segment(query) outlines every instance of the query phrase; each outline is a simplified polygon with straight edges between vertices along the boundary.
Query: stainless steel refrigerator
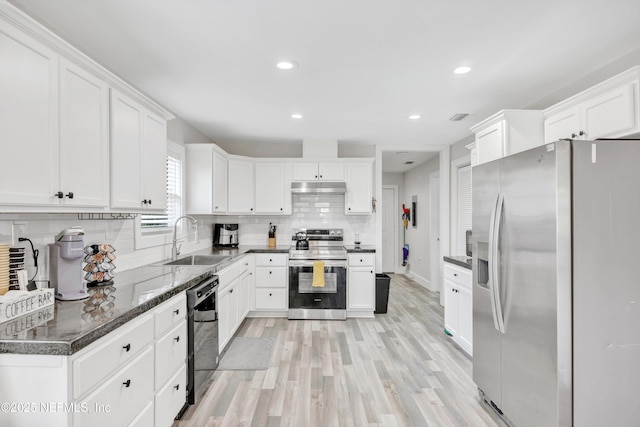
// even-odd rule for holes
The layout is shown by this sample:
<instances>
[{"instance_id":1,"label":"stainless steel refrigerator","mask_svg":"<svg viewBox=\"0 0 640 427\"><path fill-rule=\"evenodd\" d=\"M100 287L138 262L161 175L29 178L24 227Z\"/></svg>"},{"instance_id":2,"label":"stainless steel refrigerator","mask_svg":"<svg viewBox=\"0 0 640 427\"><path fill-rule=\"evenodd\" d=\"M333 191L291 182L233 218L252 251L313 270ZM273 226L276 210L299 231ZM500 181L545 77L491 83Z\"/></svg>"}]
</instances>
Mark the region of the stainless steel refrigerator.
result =
<instances>
[{"instance_id":1,"label":"stainless steel refrigerator","mask_svg":"<svg viewBox=\"0 0 640 427\"><path fill-rule=\"evenodd\" d=\"M602 140L598 141L561 141L473 167L473 378L486 402L502 413L507 422L518 427L593 426L640 426L640 140Z\"/></svg>"}]
</instances>

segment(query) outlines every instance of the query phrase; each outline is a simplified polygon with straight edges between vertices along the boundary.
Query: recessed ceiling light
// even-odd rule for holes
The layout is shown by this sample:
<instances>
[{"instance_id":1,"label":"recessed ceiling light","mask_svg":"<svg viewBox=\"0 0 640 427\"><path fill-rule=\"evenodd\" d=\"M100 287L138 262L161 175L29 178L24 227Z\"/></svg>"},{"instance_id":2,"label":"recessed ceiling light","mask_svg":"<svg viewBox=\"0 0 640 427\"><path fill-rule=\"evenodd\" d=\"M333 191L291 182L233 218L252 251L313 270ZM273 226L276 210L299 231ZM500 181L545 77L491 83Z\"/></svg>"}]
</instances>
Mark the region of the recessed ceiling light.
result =
<instances>
[{"instance_id":1,"label":"recessed ceiling light","mask_svg":"<svg viewBox=\"0 0 640 427\"><path fill-rule=\"evenodd\" d=\"M282 70L289 70L295 68L297 65L297 63L293 61L281 61L276 64L276 67Z\"/></svg>"},{"instance_id":2,"label":"recessed ceiling light","mask_svg":"<svg viewBox=\"0 0 640 427\"><path fill-rule=\"evenodd\" d=\"M464 74L468 73L471 69L470 67L466 66L463 66L456 68L454 71L455 74Z\"/></svg>"},{"instance_id":3,"label":"recessed ceiling light","mask_svg":"<svg viewBox=\"0 0 640 427\"><path fill-rule=\"evenodd\" d=\"M297 114L293 114L292 113L291 118L295 119L299 119L303 118L303 115L301 114L299 114L295 113Z\"/></svg>"},{"instance_id":4,"label":"recessed ceiling light","mask_svg":"<svg viewBox=\"0 0 640 427\"><path fill-rule=\"evenodd\" d=\"M416 120L421 118L421 115L415 114L411 115L410 115L407 117L411 120Z\"/></svg>"},{"instance_id":5,"label":"recessed ceiling light","mask_svg":"<svg viewBox=\"0 0 640 427\"><path fill-rule=\"evenodd\" d=\"M401 152L396 152L396 155L405 155L410 154L406 151L399 151Z\"/></svg>"}]
</instances>

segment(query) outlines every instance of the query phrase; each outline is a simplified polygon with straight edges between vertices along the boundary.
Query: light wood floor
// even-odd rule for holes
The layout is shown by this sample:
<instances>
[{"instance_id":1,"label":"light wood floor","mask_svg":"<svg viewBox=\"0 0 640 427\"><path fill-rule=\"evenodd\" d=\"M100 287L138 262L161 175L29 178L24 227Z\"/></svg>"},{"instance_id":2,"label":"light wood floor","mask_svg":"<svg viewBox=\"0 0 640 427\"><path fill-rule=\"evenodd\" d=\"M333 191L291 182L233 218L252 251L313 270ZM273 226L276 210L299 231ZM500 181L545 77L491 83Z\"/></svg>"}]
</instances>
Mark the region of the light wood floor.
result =
<instances>
[{"instance_id":1,"label":"light wood floor","mask_svg":"<svg viewBox=\"0 0 640 427\"><path fill-rule=\"evenodd\" d=\"M246 318L237 336L256 337L276 336L276 345L269 369L264 371L217 371L213 378L213 384L197 406L190 408L180 421L174 423L174 427L231 426L448 426L463 427L502 426L499 420L480 403L477 390L471 378L472 363L443 332L443 312L438 296L401 275L392 275L388 313L376 315L376 319L350 319L346 321L292 321L282 318Z\"/></svg>"}]
</instances>

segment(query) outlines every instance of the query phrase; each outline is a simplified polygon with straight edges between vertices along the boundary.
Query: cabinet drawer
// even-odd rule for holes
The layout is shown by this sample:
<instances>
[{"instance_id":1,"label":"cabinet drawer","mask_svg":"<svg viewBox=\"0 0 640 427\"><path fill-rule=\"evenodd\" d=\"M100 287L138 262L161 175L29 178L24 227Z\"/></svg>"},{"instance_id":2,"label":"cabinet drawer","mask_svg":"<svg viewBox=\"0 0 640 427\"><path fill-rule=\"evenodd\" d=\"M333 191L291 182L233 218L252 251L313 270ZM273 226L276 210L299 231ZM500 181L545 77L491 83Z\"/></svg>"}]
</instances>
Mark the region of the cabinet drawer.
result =
<instances>
[{"instance_id":1,"label":"cabinet drawer","mask_svg":"<svg viewBox=\"0 0 640 427\"><path fill-rule=\"evenodd\" d=\"M280 266L285 267L287 266L288 254L255 254L255 266Z\"/></svg>"},{"instance_id":2,"label":"cabinet drawer","mask_svg":"<svg viewBox=\"0 0 640 427\"><path fill-rule=\"evenodd\" d=\"M127 425L143 408L147 403L153 399L153 356L153 349L149 347L123 369L110 376L108 380L93 393L83 399L79 404L86 404L89 410L84 413L80 412L74 414L74 426L90 426L94 427L105 426L109 427ZM101 412L100 408L104 408Z\"/></svg>"},{"instance_id":3,"label":"cabinet drawer","mask_svg":"<svg viewBox=\"0 0 640 427\"><path fill-rule=\"evenodd\" d=\"M149 402L130 424L126 427L154 427L154 407L153 402Z\"/></svg>"},{"instance_id":4,"label":"cabinet drawer","mask_svg":"<svg viewBox=\"0 0 640 427\"><path fill-rule=\"evenodd\" d=\"M348 254L348 266L375 266L375 254Z\"/></svg>"},{"instance_id":5,"label":"cabinet drawer","mask_svg":"<svg viewBox=\"0 0 640 427\"><path fill-rule=\"evenodd\" d=\"M141 318L137 319L111 333L113 337L91 349L73 361L73 395L75 399L84 394L115 370L122 366L151 343L153 339L153 318L150 314L146 314Z\"/></svg>"},{"instance_id":6,"label":"cabinet drawer","mask_svg":"<svg viewBox=\"0 0 640 427\"><path fill-rule=\"evenodd\" d=\"M186 402L186 384L187 380L186 371L186 365L170 378L170 379L155 396L155 427L170 427L173 423L174 419Z\"/></svg>"},{"instance_id":7,"label":"cabinet drawer","mask_svg":"<svg viewBox=\"0 0 640 427\"><path fill-rule=\"evenodd\" d=\"M217 273L219 281L219 290L223 289L234 281L241 273L243 264L241 260L240 262L236 262Z\"/></svg>"},{"instance_id":8,"label":"cabinet drawer","mask_svg":"<svg viewBox=\"0 0 640 427\"><path fill-rule=\"evenodd\" d=\"M187 332L186 321L183 321L164 335L163 337L157 340L155 347L155 369L156 389L163 385L172 374L181 366L185 365L187 350Z\"/></svg>"},{"instance_id":9,"label":"cabinet drawer","mask_svg":"<svg viewBox=\"0 0 640 427\"><path fill-rule=\"evenodd\" d=\"M271 268L261 267L256 269L256 275L255 284L256 288L273 287L277 287L287 288L287 267L279 267Z\"/></svg>"},{"instance_id":10,"label":"cabinet drawer","mask_svg":"<svg viewBox=\"0 0 640 427\"><path fill-rule=\"evenodd\" d=\"M449 263L444 263L444 276L445 280L448 280L455 284L463 287L471 290L472 275L471 271L460 267L455 266Z\"/></svg>"},{"instance_id":11,"label":"cabinet drawer","mask_svg":"<svg viewBox=\"0 0 640 427\"><path fill-rule=\"evenodd\" d=\"M261 289L256 289L256 309L261 310L284 310L288 308L287 299L287 290L279 288L275 289L269 288L263 288Z\"/></svg>"},{"instance_id":12,"label":"cabinet drawer","mask_svg":"<svg viewBox=\"0 0 640 427\"><path fill-rule=\"evenodd\" d=\"M175 296L162 304L154 310L155 324L155 336L156 338L162 335L165 331L186 318L186 294L182 292L182 294Z\"/></svg>"}]
</instances>

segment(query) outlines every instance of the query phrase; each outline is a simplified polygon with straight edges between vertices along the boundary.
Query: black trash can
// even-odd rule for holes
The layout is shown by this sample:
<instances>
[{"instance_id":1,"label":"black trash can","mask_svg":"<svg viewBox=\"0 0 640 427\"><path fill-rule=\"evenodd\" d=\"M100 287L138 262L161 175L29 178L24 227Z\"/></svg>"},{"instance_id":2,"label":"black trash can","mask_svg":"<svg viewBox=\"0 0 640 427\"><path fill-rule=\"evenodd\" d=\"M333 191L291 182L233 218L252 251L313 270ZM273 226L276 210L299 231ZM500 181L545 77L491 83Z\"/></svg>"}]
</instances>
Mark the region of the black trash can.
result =
<instances>
[{"instance_id":1,"label":"black trash can","mask_svg":"<svg viewBox=\"0 0 640 427\"><path fill-rule=\"evenodd\" d=\"M376 274L376 305L374 313L379 314L387 313L388 302L390 285L390 277L386 274Z\"/></svg>"}]
</instances>

